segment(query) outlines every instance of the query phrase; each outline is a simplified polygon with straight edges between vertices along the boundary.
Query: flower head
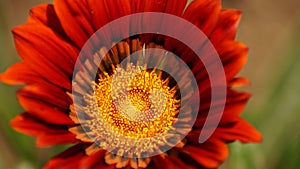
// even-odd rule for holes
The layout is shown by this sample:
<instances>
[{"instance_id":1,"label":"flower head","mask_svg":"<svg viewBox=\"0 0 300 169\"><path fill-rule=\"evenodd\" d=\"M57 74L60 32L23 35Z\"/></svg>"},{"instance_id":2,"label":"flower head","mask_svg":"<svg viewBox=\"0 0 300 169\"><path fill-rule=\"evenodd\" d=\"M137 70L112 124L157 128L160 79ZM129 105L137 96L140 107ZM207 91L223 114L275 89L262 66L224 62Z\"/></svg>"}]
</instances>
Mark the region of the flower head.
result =
<instances>
[{"instance_id":1,"label":"flower head","mask_svg":"<svg viewBox=\"0 0 300 169\"><path fill-rule=\"evenodd\" d=\"M13 119L10 123L15 130L37 137L37 145L41 147L63 144L76 144L49 161L44 168L57 168L63 166L67 168L212 168L217 168L228 156L228 143L238 140L244 143L261 141L261 136L256 130L239 116L251 94L235 91L233 87L249 84L246 79L235 77L246 62L248 48L234 39L241 14L239 10L221 9L221 2L217 0L194 0L188 6L185 0L78 0L55 0L53 4L44 4L31 9L27 23L13 29L16 48L22 60L9 68L6 72L0 75L0 80L8 84L27 84L17 94L20 103L26 111ZM137 13L156 12L183 19L194 25L208 37L204 40L195 39L193 33L188 36L192 41L201 41L202 45L194 47L201 50L209 43L215 49L225 74L224 83L214 86L207 68L217 62L212 57L208 57L208 62L202 62L194 51L181 41L161 34L147 33L128 36L128 31L142 32L143 26L150 27L159 26L151 23L147 16L135 22L126 22L118 28L114 27L104 36L99 39L97 31L112 22ZM218 96L218 92L212 94L211 89L220 87L226 89L226 97ZM199 134L212 132L212 135L203 143L199 143ZM205 122L217 119L218 123L216 130L211 126L206 127ZM119 41L113 39L120 36L125 38ZM215 110L216 114L209 114L210 110ZM109 48L102 44L110 42ZM161 29L171 26L160 25ZM196 103L200 100L200 107Z\"/></svg>"}]
</instances>

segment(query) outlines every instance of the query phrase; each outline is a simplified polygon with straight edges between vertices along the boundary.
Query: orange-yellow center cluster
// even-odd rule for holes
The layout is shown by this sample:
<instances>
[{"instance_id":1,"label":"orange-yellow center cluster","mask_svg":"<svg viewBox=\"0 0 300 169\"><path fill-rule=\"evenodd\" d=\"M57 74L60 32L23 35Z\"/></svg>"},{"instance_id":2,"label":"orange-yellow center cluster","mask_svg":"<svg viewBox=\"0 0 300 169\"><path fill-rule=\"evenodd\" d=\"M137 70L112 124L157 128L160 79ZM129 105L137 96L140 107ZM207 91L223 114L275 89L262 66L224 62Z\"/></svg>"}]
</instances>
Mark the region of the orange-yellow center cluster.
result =
<instances>
[{"instance_id":1,"label":"orange-yellow center cluster","mask_svg":"<svg viewBox=\"0 0 300 169\"><path fill-rule=\"evenodd\" d=\"M113 130L125 136L137 138L145 138L152 137L165 132L171 128L176 119L176 116L178 112L179 102L175 97L176 89L168 87L168 80L162 80L161 73L157 73L156 69L150 71L144 70L141 67L128 64L126 68L127 69L119 68L114 69L113 75L109 75L106 73L100 77L99 82L94 84L94 92L100 116L111 126Z\"/></svg>"}]
</instances>

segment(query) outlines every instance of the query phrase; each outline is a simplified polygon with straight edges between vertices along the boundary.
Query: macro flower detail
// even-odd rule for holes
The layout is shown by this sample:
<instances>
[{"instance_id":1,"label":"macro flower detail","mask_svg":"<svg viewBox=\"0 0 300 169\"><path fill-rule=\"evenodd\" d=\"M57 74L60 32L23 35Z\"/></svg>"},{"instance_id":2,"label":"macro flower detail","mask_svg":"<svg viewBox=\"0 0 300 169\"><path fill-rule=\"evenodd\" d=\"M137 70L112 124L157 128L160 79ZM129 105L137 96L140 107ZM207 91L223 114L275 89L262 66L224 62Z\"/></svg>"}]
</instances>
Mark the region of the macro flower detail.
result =
<instances>
[{"instance_id":1,"label":"macro flower detail","mask_svg":"<svg viewBox=\"0 0 300 169\"><path fill-rule=\"evenodd\" d=\"M27 23L13 29L16 49L22 61L13 65L0 75L0 81L13 85L26 85L17 92L18 99L25 112L14 118L10 124L17 131L36 137L37 146L44 147L65 144L74 144L73 146L50 160L43 168L163 168L194 169L205 168L218 168L228 157L228 143L238 140L245 143L262 141L261 134L239 116L250 97L249 93L235 91L233 88L249 84L248 79L236 77L246 62L248 49L244 44L235 40L236 31L242 12L231 9L221 9L221 2L217 0L194 0L189 4L184 0L81 0L54 0L54 4L43 4L31 9ZM122 17L145 12L154 12L172 15L190 22L205 34L217 53L224 69L225 77L226 97L215 97L220 100L212 100L212 83L205 65L189 47L181 41L158 33L138 34L134 36L125 36L130 29L140 29L144 26L156 26L147 22L147 16L133 25L125 24L120 28L111 28L112 32L106 34L106 39L91 38L100 29L111 22ZM199 142L199 134L209 132L204 126L206 121L216 119L220 117L218 126L204 143ZM103 47L102 43L114 40L111 34L124 35L124 39L111 43L109 48ZM179 66L181 62L170 59L176 56L189 68L196 84L193 89L193 83L185 66ZM197 98L201 101L199 105L192 107L190 102L198 102ZM220 112L217 114L209 115L210 109ZM197 46L200 50L208 43L204 39L203 46ZM173 71L167 72L162 68L171 67ZM190 35L191 41L201 41ZM133 61L132 55L137 55L137 59ZM192 114L196 109L198 115ZM212 58L210 67L215 61ZM78 57L85 54L86 58ZM222 102L226 103L223 110ZM199 96L194 94L199 91ZM91 45L85 45L88 41Z\"/></svg>"}]
</instances>

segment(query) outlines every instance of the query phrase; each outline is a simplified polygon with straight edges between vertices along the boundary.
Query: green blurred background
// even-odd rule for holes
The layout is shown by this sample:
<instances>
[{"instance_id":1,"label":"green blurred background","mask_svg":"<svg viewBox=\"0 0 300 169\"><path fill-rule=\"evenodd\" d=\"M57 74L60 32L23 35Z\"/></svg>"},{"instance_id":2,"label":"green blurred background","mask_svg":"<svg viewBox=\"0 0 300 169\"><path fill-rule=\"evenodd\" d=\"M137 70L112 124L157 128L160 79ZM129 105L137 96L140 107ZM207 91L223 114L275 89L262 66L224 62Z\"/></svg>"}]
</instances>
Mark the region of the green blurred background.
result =
<instances>
[{"instance_id":1,"label":"green blurred background","mask_svg":"<svg viewBox=\"0 0 300 169\"><path fill-rule=\"evenodd\" d=\"M300 14L299 9L300 5L300 1L292 0L275 0L271 1L253 0L223 0L223 6L226 8L236 8L243 11L243 17L239 29L237 39L243 42L250 47L250 52L248 62L240 75L247 77L251 80L252 85L243 89L252 93L253 95L242 116L249 121L263 134L264 140L262 144L251 144L243 145L240 143L234 143L230 145L230 158L222 165L221 169L299 169L300 165L300 121L300 87ZM35 169L39 168L50 158L62 150L65 147L47 148L39 149L35 147L34 138L13 131L9 126L9 121L16 115L23 111L17 101L15 92L18 88L0 84L0 169ZM49 2L45 0L0 0L0 72L4 71L11 65L19 60L18 56L14 48L12 36L10 30L14 27L25 22L30 8L38 4Z\"/></svg>"}]
</instances>

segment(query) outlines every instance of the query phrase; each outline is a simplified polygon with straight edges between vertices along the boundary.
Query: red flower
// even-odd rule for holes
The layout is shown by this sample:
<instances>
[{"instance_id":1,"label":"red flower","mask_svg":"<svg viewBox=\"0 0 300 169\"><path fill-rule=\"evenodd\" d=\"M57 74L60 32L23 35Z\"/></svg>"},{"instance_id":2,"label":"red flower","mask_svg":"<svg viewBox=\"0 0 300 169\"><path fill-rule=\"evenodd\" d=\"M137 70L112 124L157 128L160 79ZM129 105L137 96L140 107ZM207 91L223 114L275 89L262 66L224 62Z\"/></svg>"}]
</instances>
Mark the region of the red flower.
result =
<instances>
[{"instance_id":1,"label":"red flower","mask_svg":"<svg viewBox=\"0 0 300 169\"><path fill-rule=\"evenodd\" d=\"M23 61L12 66L4 73L0 75L0 80L5 83L14 85L21 84L27 84L24 88L20 89L17 94L20 103L26 112L14 118L11 122L11 126L17 131L37 137L37 146L43 147L61 144L77 144L50 160L45 168L128 168L172 168L176 169L209 168L217 168L228 156L227 143L238 140L244 143L261 141L261 135L250 125L239 116L250 96L248 93L234 91L232 87L248 84L246 78L234 78L245 64L247 57L248 48L241 43L234 40L241 12L233 9L221 9L221 2L217 0L195 0L185 9L186 4L185 0L99 0L55 0L54 5L46 4L35 7L31 10L27 23L13 29L16 49ZM182 141L167 152L148 158L139 158L115 156L94 144L92 139L88 138L79 126L79 120L75 114L73 101L68 94L72 93L72 78L74 66L80 51L88 39L101 27L114 20L123 16L140 12L161 12L179 16L194 24L206 34L218 53L223 64L226 76L227 90L226 105L220 122L213 134L205 143L199 144L198 138L205 121L210 107L218 108L218 103L210 103L210 88L207 74L202 68L203 66L193 53L183 45L171 46L180 42L160 43L161 39L170 39L160 36L151 35L147 36L132 37L119 43L111 49L118 52L110 57L120 58L123 51L116 46L123 45L132 52L137 51L143 48L142 41L146 44L146 48L172 49L181 59L187 63L193 72L199 86L201 104L199 110L198 116L192 130L188 134ZM96 89L102 88L106 89L105 82L109 80L110 75L98 79ZM134 99L142 101L148 100L141 95L134 95ZM170 94L169 102L175 104L177 96ZM115 71L110 67L104 68L104 72ZM98 104L102 104L103 93L101 93ZM167 113L175 113L176 105L173 111L171 107ZM168 88L163 91L172 93ZM175 115L166 119L174 119ZM141 94L135 90L134 94ZM104 59L104 64L108 61Z\"/></svg>"}]
</instances>

